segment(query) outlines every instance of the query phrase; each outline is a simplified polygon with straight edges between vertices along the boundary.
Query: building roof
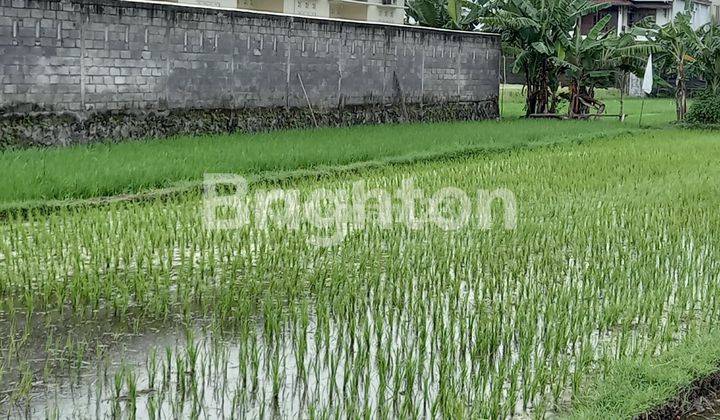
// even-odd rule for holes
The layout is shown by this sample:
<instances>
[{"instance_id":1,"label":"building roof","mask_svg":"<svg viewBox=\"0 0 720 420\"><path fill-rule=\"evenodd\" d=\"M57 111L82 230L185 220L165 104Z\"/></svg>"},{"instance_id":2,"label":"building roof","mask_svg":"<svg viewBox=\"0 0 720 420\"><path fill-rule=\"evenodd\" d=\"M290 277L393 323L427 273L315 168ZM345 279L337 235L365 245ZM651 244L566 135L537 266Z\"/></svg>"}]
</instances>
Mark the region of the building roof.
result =
<instances>
[{"instance_id":1,"label":"building roof","mask_svg":"<svg viewBox=\"0 0 720 420\"><path fill-rule=\"evenodd\" d=\"M601 4L609 4L613 6L632 6L633 2L629 0L592 0L596 3Z\"/></svg>"},{"instance_id":2,"label":"building roof","mask_svg":"<svg viewBox=\"0 0 720 420\"><path fill-rule=\"evenodd\" d=\"M667 2L657 1L634 1L633 6L638 9L672 9L672 4Z\"/></svg>"},{"instance_id":3,"label":"building roof","mask_svg":"<svg viewBox=\"0 0 720 420\"><path fill-rule=\"evenodd\" d=\"M664 9L672 7L673 0L592 0L596 3L606 3L615 6L630 6L641 9ZM692 0L696 3L704 5L710 5L712 0Z\"/></svg>"}]
</instances>

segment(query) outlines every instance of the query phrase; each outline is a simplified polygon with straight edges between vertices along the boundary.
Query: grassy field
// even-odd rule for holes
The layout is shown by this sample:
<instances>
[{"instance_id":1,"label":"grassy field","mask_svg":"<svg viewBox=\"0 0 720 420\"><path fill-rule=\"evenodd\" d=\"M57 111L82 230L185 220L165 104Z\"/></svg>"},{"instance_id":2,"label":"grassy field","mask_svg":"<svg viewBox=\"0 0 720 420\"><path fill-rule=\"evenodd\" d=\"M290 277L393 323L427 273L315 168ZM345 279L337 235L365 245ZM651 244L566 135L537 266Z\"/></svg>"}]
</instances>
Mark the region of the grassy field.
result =
<instances>
[{"instance_id":1,"label":"grassy field","mask_svg":"<svg viewBox=\"0 0 720 420\"><path fill-rule=\"evenodd\" d=\"M644 126L657 126L667 123L675 118L675 106L672 99L647 99L643 108L641 99L624 97L622 108L618 89L602 89L597 91L596 98L606 105L605 115L618 115L622 112L628 116L627 124L636 128L640 123ZM505 85L501 87L500 104L503 116L509 119L525 116L524 105L525 96L522 85ZM558 109L558 113L563 114L567 112L567 106L566 102L561 102ZM641 107L643 117L640 121Z\"/></svg>"},{"instance_id":2,"label":"grassy field","mask_svg":"<svg viewBox=\"0 0 720 420\"><path fill-rule=\"evenodd\" d=\"M347 211L341 224L322 227L306 221L295 227L256 222L238 230L215 231L202 228L200 193L190 193L168 200L117 202L101 207L78 206L46 214L11 215L0 227L0 405L12 414L26 417L131 416L135 413L151 418L235 415L239 417L500 418L516 413L541 418L547 413L591 413L602 418L630 417L669 397L696 372L707 372L709 360L689 357L680 362L686 375L677 374L643 396L638 393L643 380L621 390L634 402L622 405L622 396L599 384L616 382L630 366L649 367L656 356L669 355L672 363L694 339L716 333L719 310L720 220L717 216L720 146L716 133L670 129L633 131L623 136L577 143L578 136L633 130L631 122L515 122L364 128L336 132L366 133L382 156L410 156L431 151L401 146L417 138L417 145L454 144L457 148L483 146L480 140L496 129L496 152L374 168L352 173L327 173L322 177L252 183L249 192L278 188L295 189L305 201L319 188L350 191L354 182L394 192L409 178L428 195L452 186L473 195L479 189L505 188L513 192L518 208L516 229L506 230L501 224L502 208L494 207L495 224L487 229L472 213L465 227L448 231L433 223L380 225L379 212L369 211L372 220L359 230ZM306 151L280 134L247 137L261 151L260 139L285 143L299 155ZM248 165L244 172L314 167L314 163L299 158L291 166ZM295 134L315 145L332 138L332 130ZM341 240L332 247L313 246L308 238L340 234ZM131 151L132 145L81 149L85 153ZM464 220L461 208L446 206L443 215ZM288 164L279 147L265 147L271 155ZM429 203L416 208L420 218L432 210ZM169 143L142 145L172 152ZM360 158L379 159L348 145ZM380 133L395 135L383 148ZM64 192L84 191L70 182ZM200 150L206 140L187 140ZM70 151L28 151L32 153L74 153ZM513 147L546 143L538 148Z\"/></svg>"},{"instance_id":3,"label":"grassy field","mask_svg":"<svg viewBox=\"0 0 720 420\"><path fill-rule=\"evenodd\" d=\"M643 413L650 407L656 407L663 404L670 398L686 398L681 393L691 389L688 384L718 373L718 361L720 361L720 332L716 331L688 336L674 348L659 355L631 358L614 363L603 376L591 381L587 387L578 397L572 412L567 413L566 417L576 419L609 418L627 418L632 414ZM700 419L717 418L716 412L702 413L708 404L717 411L717 401L705 400L705 404L693 405L698 402L687 398L684 403L690 407L692 416L686 416L690 419Z\"/></svg>"},{"instance_id":4,"label":"grassy field","mask_svg":"<svg viewBox=\"0 0 720 420\"><path fill-rule=\"evenodd\" d=\"M0 185L0 207L25 207L48 202L136 193L158 188L184 188L200 179L205 172L228 172L260 177L271 177L277 174L286 175L292 171L324 171L328 168L346 165L381 165L391 162L404 162L441 157L450 154L474 153L567 142L573 142L637 130L641 102L636 99L626 101L626 111L630 116L624 124L612 119L597 121L527 121L518 119L522 112L522 100L518 94L509 94L504 106L505 120L463 123L419 124L278 132L254 135L243 134L83 146L60 149L43 149L0 151L0 165L3 169L3 179ZM647 100L643 125L658 128L673 120L673 106L670 100ZM619 102L612 98L608 102L608 113L618 113Z\"/></svg>"}]
</instances>

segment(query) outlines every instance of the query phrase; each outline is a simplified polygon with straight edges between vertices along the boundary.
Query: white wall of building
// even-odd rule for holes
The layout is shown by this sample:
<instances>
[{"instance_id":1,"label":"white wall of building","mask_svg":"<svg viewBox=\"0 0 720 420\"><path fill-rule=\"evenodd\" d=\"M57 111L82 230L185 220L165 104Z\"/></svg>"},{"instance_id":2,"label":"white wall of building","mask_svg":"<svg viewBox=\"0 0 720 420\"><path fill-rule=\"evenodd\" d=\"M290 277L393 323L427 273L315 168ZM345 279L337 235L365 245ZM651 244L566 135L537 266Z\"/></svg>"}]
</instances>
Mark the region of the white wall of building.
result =
<instances>
[{"instance_id":1,"label":"white wall of building","mask_svg":"<svg viewBox=\"0 0 720 420\"><path fill-rule=\"evenodd\" d=\"M696 29L706 24L711 22L711 14L710 5L702 4L696 4L695 7L692 24L695 29Z\"/></svg>"},{"instance_id":2,"label":"white wall of building","mask_svg":"<svg viewBox=\"0 0 720 420\"><path fill-rule=\"evenodd\" d=\"M237 7L242 9L257 10L269 11L274 12L284 12L284 0L237 0Z\"/></svg>"},{"instance_id":3,"label":"white wall of building","mask_svg":"<svg viewBox=\"0 0 720 420\"><path fill-rule=\"evenodd\" d=\"M383 5L368 5L368 14L367 19L368 21L401 24L404 22L405 17L404 4L404 0L395 0L395 4ZM379 0L377 3L381 3Z\"/></svg>"},{"instance_id":4,"label":"white wall of building","mask_svg":"<svg viewBox=\"0 0 720 420\"><path fill-rule=\"evenodd\" d=\"M179 3L194 4L206 6L242 9L283 13L315 17L328 17L341 19L388 23L403 24L405 19L405 0L264 0L175 0Z\"/></svg>"},{"instance_id":5,"label":"white wall of building","mask_svg":"<svg viewBox=\"0 0 720 420\"><path fill-rule=\"evenodd\" d=\"M694 7L692 22L691 22L694 29L696 29L712 21L711 14L711 9L710 5L703 4L695 2ZM676 15L685 11L685 0L675 0L672 4L672 9L667 11L663 10L658 10L656 20L659 25L664 25L673 19Z\"/></svg>"},{"instance_id":6,"label":"white wall of building","mask_svg":"<svg viewBox=\"0 0 720 420\"><path fill-rule=\"evenodd\" d=\"M177 3L184 3L195 4L203 6L218 7L229 8L233 8L237 7L237 0L182 0Z\"/></svg>"},{"instance_id":7,"label":"white wall of building","mask_svg":"<svg viewBox=\"0 0 720 420\"><path fill-rule=\"evenodd\" d=\"M330 2L327 0L286 0L286 4L285 13L316 17L329 17L330 13Z\"/></svg>"},{"instance_id":8,"label":"white wall of building","mask_svg":"<svg viewBox=\"0 0 720 420\"><path fill-rule=\"evenodd\" d=\"M658 25L662 26L670 22L671 21L673 16L671 7L666 9L657 9L656 14L656 18L655 20Z\"/></svg>"}]
</instances>

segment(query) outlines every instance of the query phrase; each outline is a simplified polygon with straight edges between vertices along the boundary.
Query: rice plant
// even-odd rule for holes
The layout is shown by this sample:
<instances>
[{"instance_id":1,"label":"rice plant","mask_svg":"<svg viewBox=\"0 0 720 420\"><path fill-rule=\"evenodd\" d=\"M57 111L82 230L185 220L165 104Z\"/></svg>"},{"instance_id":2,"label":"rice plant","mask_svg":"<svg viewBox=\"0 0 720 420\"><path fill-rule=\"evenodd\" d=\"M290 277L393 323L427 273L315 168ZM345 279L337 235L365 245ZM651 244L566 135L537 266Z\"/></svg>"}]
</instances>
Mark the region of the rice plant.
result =
<instances>
[{"instance_id":1,"label":"rice plant","mask_svg":"<svg viewBox=\"0 0 720 420\"><path fill-rule=\"evenodd\" d=\"M317 188L348 189L360 179L369 187L395 191L408 176L428 192L450 185L468 191L502 186L514 191L520 207L517 229L507 232L498 221L488 230L474 225L448 232L428 223L414 230L400 223L382 227L375 218L331 248L307 245L316 228L304 221L296 230L276 225L263 230L253 224L237 230L213 231L202 228L200 196L195 193L172 199L9 215L0 228L0 402L4 414L29 417L108 416L167 418L219 416L230 418L285 417L394 417L497 418L523 414L541 417L569 406L590 375L601 375L619 360L663 353L688 337L709 333L718 322L719 230L717 203L720 147L707 134L674 141L648 136L385 168L348 175L252 185L252 191L292 187L305 197Z\"/></svg>"}]
</instances>

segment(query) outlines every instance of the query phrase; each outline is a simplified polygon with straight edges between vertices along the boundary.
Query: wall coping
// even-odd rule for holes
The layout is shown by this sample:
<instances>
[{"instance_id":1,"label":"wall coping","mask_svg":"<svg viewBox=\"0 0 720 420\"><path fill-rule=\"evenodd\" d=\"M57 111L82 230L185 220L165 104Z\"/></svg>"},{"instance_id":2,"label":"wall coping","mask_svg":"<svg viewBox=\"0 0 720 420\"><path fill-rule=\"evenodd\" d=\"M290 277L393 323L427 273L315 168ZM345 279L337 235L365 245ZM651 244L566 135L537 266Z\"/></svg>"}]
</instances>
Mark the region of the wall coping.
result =
<instances>
[{"instance_id":1,"label":"wall coping","mask_svg":"<svg viewBox=\"0 0 720 420\"><path fill-rule=\"evenodd\" d=\"M346 19L323 17L317 17L294 14L252 10L236 8L228 8L212 6L168 2L148 0L71 0L74 2L85 4L100 4L108 6L122 7L123 3L127 3L142 6L160 6L171 9L187 9L208 10L220 12L229 12L234 14L266 16L277 18L287 18L292 21L297 20L315 22L327 22L350 23L358 26L377 27L386 27L421 32L435 32L461 35L495 37L500 37L498 33L475 31L465 31L426 27L422 26L397 24L391 23L361 21Z\"/></svg>"}]
</instances>

